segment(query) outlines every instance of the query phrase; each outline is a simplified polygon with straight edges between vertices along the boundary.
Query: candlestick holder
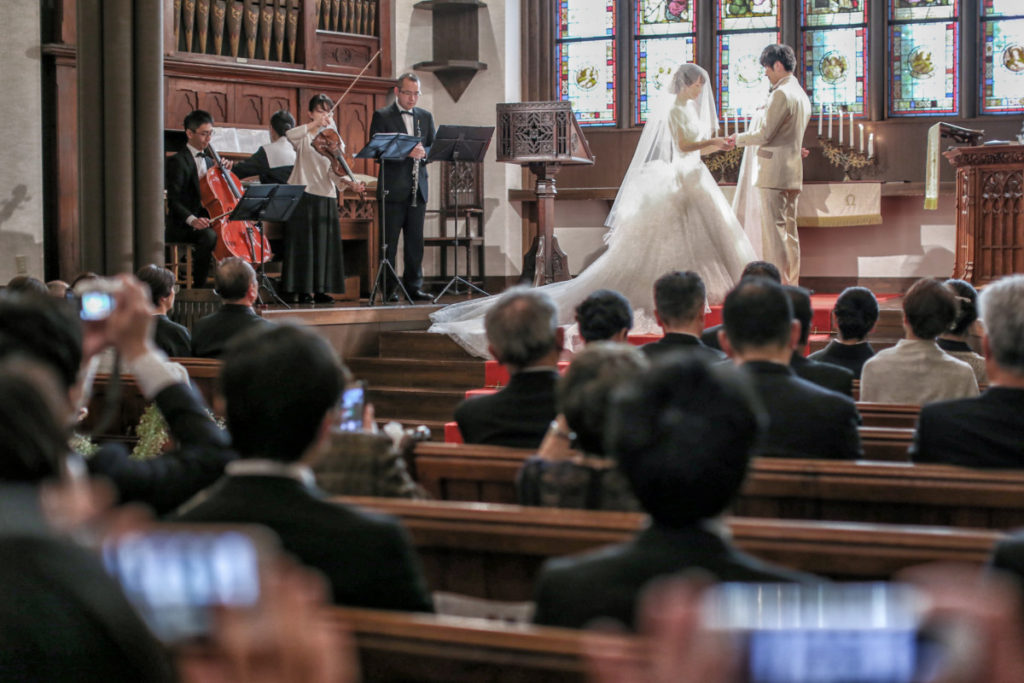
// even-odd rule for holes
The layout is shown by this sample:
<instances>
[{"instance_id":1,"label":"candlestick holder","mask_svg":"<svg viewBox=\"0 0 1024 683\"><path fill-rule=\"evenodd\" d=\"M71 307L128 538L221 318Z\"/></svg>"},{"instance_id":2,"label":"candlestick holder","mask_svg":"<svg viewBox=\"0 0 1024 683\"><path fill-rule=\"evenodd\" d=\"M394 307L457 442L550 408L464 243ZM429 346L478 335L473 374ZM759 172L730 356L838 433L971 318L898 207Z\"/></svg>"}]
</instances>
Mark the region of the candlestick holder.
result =
<instances>
[{"instance_id":1,"label":"candlestick holder","mask_svg":"<svg viewBox=\"0 0 1024 683\"><path fill-rule=\"evenodd\" d=\"M704 156L703 159L705 164L717 181L736 182L738 175L738 170L743 154L743 148L739 147L735 147L728 150L719 150Z\"/></svg>"},{"instance_id":2,"label":"candlestick holder","mask_svg":"<svg viewBox=\"0 0 1024 683\"><path fill-rule=\"evenodd\" d=\"M859 180L863 174L862 169L877 165L877 155L870 157L851 146L841 145L828 138L819 137L818 139L823 151L823 155L832 165L843 169L844 173L843 181Z\"/></svg>"}]
</instances>

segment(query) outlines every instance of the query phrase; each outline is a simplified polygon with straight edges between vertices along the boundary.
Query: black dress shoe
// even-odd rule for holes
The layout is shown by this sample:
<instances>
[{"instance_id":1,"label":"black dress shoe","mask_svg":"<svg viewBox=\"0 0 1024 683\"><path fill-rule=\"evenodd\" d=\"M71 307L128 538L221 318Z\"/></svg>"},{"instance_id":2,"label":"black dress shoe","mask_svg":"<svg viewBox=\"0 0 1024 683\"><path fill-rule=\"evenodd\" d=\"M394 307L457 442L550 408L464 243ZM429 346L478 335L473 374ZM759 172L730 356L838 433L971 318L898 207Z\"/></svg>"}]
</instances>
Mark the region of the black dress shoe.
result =
<instances>
[{"instance_id":1,"label":"black dress shoe","mask_svg":"<svg viewBox=\"0 0 1024 683\"><path fill-rule=\"evenodd\" d=\"M334 298L328 294L324 293L316 293L312 299L314 303L321 304L330 303L334 303Z\"/></svg>"},{"instance_id":2,"label":"black dress shoe","mask_svg":"<svg viewBox=\"0 0 1024 683\"><path fill-rule=\"evenodd\" d=\"M386 297L386 301L390 303L397 303L399 300L399 295L397 292L393 292L392 294Z\"/></svg>"},{"instance_id":3,"label":"black dress shoe","mask_svg":"<svg viewBox=\"0 0 1024 683\"><path fill-rule=\"evenodd\" d=\"M433 296L419 289L414 289L409 292L412 299L416 301L429 301L433 300Z\"/></svg>"},{"instance_id":4,"label":"black dress shoe","mask_svg":"<svg viewBox=\"0 0 1024 683\"><path fill-rule=\"evenodd\" d=\"M302 293L297 295L296 303L302 304L306 304L313 303L314 299L313 296L307 293Z\"/></svg>"}]
</instances>

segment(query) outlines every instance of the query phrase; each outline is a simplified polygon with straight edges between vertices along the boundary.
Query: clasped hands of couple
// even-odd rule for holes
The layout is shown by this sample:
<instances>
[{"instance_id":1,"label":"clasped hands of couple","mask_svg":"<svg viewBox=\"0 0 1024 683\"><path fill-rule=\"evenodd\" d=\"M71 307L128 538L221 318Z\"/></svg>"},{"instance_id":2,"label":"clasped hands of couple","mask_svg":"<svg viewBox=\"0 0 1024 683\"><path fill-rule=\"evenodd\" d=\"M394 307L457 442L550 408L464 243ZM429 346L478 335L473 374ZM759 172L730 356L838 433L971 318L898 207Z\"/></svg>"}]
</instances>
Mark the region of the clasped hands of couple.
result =
<instances>
[{"instance_id":1,"label":"clasped hands of couple","mask_svg":"<svg viewBox=\"0 0 1024 683\"><path fill-rule=\"evenodd\" d=\"M724 137L715 137L711 138L710 143L713 146L718 150L723 151L727 151L736 147L736 134Z\"/></svg>"}]
</instances>

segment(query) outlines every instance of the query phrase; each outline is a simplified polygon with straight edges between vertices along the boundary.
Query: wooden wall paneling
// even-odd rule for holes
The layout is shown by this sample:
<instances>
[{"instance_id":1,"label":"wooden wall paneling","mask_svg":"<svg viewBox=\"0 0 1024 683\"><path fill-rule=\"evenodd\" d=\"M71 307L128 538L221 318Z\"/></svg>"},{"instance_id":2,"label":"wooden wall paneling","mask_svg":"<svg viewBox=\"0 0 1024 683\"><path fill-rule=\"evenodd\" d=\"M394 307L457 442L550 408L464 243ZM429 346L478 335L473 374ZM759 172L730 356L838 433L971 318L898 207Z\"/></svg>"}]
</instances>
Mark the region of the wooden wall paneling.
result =
<instances>
[{"instance_id":1,"label":"wooden wall paneling","mask_svg":"<svg viewBox=\"0 0 1024 683\"><path fill-rule=\"evenodd\" d=\"M165 77L166 127L170 129L181 129L184 117L190 112L196 109L203 109L209 112L218 126L231 121L234 113L232 109L234 84L228 80L194 79L175 77Z\"/></svg>"},{"instance_id":2,"label":"wooden wall paneling","mask_svg":"<svg viewBox=\"0 0 1024 683\"><path fill-rule=\"evenodd\" d=\"M80 220L78 196L79 192L78 169L77 78L73 56L57 59L55 74L56 82L54 102L56 106L56 159L50 177L55 179L56 187L50 186L56 194L56 215L51 217L54 235L48 231L47 236L54 236L57 244L57 273L52 275L70 282L82 270L81 237L79 229Z\"/></svg>"},{"instance_id":3,"label":"wooden wall paneling","mask_svg":"<svg viewBox=\"0 0 1024 683\"><path fill-rule=\"evenodd\" d=\"M270 119L274 112L283 109L290 111L294 115L297 110L297 93L295 87L276 86L248 83L237 83L233 89L232 124L241 127L268 128Z\"/></svg>"},{"instance_id":4,"label":"wooden wall paneling","mask_svg":"<svg viewBox=\"0 0 1024 683\"><path fill-rule=\"evenodd\" d=\"M378 48L379 41L376 37L358 36L347 34L335 34L328 32L320 32L316 35L317 45L317 56L318 70L331 73L358 74L376 52Z\"/></svg>"}]
</instances>

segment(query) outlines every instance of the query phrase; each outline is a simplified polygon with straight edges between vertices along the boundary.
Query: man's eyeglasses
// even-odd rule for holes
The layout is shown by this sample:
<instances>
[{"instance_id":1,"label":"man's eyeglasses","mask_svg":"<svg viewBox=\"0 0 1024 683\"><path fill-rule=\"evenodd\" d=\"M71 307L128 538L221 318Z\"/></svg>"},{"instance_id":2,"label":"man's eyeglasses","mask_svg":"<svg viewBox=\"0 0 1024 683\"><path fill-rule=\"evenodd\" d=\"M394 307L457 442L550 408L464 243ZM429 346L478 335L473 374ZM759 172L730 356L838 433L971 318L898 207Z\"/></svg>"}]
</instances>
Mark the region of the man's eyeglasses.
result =
<instances>
[{"instance_id":1,"label":"man's eyeglasses","mask_svg":"<svg viewBox=\"0 0 1024 683\"><path fill-rule=\"evenodd\" d=\"M415 91L399 90L400 93L407 96L414 97L419 97L421 93L420 91Z\"/></svg>"}]
</instances>

